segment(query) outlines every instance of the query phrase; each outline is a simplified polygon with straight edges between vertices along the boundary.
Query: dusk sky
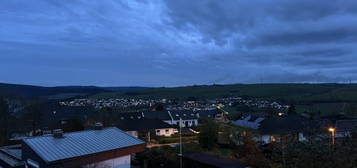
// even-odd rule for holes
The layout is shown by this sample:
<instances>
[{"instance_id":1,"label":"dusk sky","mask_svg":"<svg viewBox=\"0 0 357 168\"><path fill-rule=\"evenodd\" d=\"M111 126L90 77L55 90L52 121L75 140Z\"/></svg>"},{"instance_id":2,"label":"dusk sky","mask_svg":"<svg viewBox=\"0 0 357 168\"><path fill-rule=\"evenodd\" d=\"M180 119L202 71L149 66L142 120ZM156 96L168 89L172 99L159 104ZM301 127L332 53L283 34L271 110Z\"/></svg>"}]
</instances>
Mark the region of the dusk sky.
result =
<instances>
[{"instance_id":1,"label":"dusk sky","mask_svg":"<svg viewBox=\"0 0 357 168\"><path fill-rule=\"evenodd\" d=\"M174 86L200 84L260 83L305 82L357 82L357 0L199 0L127 0L0 0L0 82L49 86L68 85L129 86Z\"/></svg>"}]
</instances>

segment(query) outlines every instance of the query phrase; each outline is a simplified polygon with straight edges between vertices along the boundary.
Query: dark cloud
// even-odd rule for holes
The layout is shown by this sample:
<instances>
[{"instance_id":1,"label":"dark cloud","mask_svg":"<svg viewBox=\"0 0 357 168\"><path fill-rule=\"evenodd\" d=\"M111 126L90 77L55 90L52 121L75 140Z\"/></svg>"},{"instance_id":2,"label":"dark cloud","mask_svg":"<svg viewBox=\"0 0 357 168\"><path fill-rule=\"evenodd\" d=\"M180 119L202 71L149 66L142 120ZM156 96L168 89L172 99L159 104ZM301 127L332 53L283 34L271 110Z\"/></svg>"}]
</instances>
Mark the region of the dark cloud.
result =
<instances>
[{"instance_id":1,"label":"dark cloud","mask_svg":"<svg viewBox=\"0 0 357 168\"><path fill-rule=\"evenodd\" d=\"M349 78L357 81L356 69L357 21L357 0L338 0L334 1L312 0L289 1L283 0L268 0L246 1L223 0L191 1L187 0L119 1L112 0L100 1L87 1L83 0L73 1L39 0L28 2L13 0L0 3L0 51L1 55L0 68L0 78L5 82L28 83L47 85L81 84L94 85L126 85L171 86L193 84L234 83L277 82L337 82Z\"/></svg>"},{"instance_id":2,"label":"dark cloud","mask_svg":"<svg viewBox=\"0 0 357 168\"><path fill-rule=\"evenodd\" d=\"M248 42L248 46L265 46L263 45L271 46L278 45L282 46L287 45L313 44L326 43L344 42L346 43L351 42L353 43L357 41L357 27L353 26L355 27L326 30L306 31L307 32L297 30L293 32L274 32L271 34L262 35L255 40Z\"/></svg>"}]
</instances>

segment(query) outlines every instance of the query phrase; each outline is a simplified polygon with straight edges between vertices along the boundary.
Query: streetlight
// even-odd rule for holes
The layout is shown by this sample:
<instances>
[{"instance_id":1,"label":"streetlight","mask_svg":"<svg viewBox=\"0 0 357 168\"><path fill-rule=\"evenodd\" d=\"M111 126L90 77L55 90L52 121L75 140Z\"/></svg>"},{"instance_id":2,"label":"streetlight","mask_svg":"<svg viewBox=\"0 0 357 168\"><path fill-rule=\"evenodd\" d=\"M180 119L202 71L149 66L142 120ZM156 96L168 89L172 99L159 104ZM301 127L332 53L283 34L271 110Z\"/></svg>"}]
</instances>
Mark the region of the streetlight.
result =
<instances>
[{"instance_id":1,"label":"streetlight","mask_svg":"<svg viewBox=\"0 0 357 168\"><path fill-rule=\"evenodd\" d=\"M333 146L335 143L335 128L331 127L327 130L330 132L331 132L332 144Z\"/></svg>"}]
</instances>

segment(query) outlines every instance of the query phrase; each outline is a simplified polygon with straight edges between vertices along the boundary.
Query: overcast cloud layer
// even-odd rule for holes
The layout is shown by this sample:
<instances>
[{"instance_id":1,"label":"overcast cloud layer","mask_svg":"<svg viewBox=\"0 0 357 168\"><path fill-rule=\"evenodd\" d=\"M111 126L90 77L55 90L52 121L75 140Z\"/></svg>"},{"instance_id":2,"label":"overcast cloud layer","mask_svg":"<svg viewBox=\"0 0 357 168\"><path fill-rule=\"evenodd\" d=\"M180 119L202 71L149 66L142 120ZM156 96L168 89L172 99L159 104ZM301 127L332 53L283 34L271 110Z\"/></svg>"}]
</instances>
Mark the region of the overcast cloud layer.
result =
<instances>
[{"instance_id":1,"label":"overcast cloud layer","mask_svg":"<svg viewBox=\"0 0 357 168\"><path fill-rule=\"evenodd\" d=\"M31 84L51 86L57 85L144 86L169 86L222 83L255 83L294 82L340 82L357 81L357 0L336 0L332 1L318 0L224 0L164 0L130 1L110 0L100 1L78 0L34 0L30 1L18 0L0 1L0 82Z\"/></svg>"}]
</instances>

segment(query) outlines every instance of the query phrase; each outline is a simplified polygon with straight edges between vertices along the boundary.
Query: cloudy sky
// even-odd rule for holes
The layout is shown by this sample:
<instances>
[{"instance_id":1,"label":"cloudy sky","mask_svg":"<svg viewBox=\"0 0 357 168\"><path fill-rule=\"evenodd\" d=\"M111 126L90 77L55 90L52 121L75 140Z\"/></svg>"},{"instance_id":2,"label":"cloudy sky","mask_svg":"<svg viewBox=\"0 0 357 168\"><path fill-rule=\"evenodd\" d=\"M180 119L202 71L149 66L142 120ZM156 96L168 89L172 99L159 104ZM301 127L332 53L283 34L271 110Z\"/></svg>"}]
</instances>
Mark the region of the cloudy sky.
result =
<instances>
[{"instance_id":1,"label":"cloudy sky","mask_svg":"<svg viewBox=\"0 0 357 168\"><path fill-rule=\"evenodd\" d=\"M98 1L84 0L0 0L0 82L42 85L47 86L63 85L136 86L173 86L199 84L228 83L258 83L295 82L340 82L357 81L357 0L351 0L224 0L127 0L102 0Z\"/></svg>"}]
</instances>

